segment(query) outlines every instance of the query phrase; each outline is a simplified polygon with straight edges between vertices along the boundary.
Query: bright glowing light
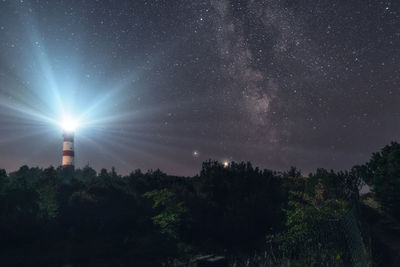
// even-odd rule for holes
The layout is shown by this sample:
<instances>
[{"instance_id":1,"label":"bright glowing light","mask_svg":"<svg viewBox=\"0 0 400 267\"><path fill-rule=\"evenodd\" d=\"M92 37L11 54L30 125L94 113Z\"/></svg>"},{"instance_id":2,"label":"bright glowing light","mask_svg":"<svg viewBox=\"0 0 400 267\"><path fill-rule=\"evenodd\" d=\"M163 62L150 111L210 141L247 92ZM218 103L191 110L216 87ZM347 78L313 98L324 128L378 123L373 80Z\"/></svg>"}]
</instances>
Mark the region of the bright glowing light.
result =
<instances>
[{"instance_id":1,"label":"bright glowing light","mask_svg":"<svg viewBox=\"0 0 400 267\"><path fill-rule=\"evenodd\" d=\"M229 161L225 160L224 159L223 164L224 167L228 167L229 165Z\"/></svg>"},{"instance_id":2,"label":"bright glowing light","mask_svg":"<svg viewBox=\"0 0 400 267\"><path fill-rule=\"evenodd\" d=\"M61 125L64 131L69 132L75 132L78 127L78 125L77 121L76 121L69 119L65 119L62 124L63 125Z\"/></svg>"}]
</instances>

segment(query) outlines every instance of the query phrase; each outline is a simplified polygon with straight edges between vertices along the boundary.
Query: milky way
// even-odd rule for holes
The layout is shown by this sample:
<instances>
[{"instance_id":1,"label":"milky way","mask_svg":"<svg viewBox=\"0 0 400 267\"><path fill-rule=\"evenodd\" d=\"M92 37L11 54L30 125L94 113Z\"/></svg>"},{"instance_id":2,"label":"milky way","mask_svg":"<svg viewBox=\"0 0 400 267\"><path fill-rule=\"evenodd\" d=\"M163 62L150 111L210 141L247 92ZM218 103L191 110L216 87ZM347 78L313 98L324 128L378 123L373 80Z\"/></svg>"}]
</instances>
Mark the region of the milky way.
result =
<instances>
[{"instance_id":1,"label":"milky way","mask_svg":"<svg viewBox=\"0 0 400 267\"><path fill-rule=\"evenodd\" d=\"M79 168L87 164L97 169L114 167L123 174L138 168L145 170L158 168L171 174L190 175L198 173L202 161L209 159L224 161L250 161L259 167L281 170L296 166L307 173L319 167L345 169L366 161L372 153L391 141L398 140L400 133L399 83L400 57L400 5L394 1L378 1L366 0L344 1L335 0L307 1L248 0L170 1L21 1L0 1L0 166L12 171L24 164L43 167L61 165L61 132L52 122L57 119L59 108L63 106L75 114L84 114L90 123L76 134L76 160Z\"/></svg>"}]
</instances>

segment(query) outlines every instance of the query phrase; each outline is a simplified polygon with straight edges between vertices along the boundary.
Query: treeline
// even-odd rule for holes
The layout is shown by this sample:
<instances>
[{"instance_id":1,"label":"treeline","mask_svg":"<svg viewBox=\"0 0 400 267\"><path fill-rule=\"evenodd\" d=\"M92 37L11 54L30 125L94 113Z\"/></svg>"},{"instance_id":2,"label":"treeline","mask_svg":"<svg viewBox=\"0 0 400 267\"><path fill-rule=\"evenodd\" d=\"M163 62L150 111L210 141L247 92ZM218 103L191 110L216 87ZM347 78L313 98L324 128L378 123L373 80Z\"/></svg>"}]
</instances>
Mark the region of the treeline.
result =
<instances>
[{"instance_id":1,"label":"treeline","mask_svg":"<svg viewBox=\"0 0 400 267\"><path fill-rule=\"evenodd\" d=\"M245 256L264 251L270 265L283 264L285 260L307 265L311 260L320 264L328 262L344 267L355 259L349 249L347 239L332 235L324 225L336 225L359 205L359 191L365 179L372 186L377 200L387 212L397 217L400 183L400 145L393 143L374 155L368 164L353 167L350 171L337 172L320 169L306 177L293 167L288 172L276 172L257 168L248 163L232 163L227 166L215 161L205 161L199 174L193 177L182 177L170 176L158 170L144 173L137 170L126 176L118 175L114 169L97 172L88 166L74 171L51 167L45 169L22 166L19 170L7 174L5 170L0 170L0 244L1 266L154 266L183 264L196 255L207 254L220 254L239 264ZM389 192L390 201L383 196L383 192ZM315 249L315 243L321 243L319 251ZM357 221L355 225L357 231L360 225ZM275 255L273 260L268 255ZM391 182L381 182L385 179Z\"/></svg>"}]
</instances>

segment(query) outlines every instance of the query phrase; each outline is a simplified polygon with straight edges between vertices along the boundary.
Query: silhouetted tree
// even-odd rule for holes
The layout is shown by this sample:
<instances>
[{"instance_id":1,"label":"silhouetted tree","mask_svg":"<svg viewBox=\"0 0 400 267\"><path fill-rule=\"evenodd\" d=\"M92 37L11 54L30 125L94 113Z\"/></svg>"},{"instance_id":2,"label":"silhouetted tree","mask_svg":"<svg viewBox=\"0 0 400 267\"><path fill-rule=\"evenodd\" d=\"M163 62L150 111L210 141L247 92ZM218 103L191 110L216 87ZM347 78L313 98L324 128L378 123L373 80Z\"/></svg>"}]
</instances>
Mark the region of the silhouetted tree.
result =
<instances>
[{"instance_id":1,"label":"silhouetted tree","mask_svg":"<svg viewBox=\"0 0 400 267\"><path fill-rule=\"evenodd\" d=\"M375 198L381 205L384 210L396 218L400 220L400 143L392 142L391 144L386 146L379 152L373 154L369 162L363 165L355 167L353 171L356 174L363 177L365 181L372 189Z\"/></svg>"}]
</instances>

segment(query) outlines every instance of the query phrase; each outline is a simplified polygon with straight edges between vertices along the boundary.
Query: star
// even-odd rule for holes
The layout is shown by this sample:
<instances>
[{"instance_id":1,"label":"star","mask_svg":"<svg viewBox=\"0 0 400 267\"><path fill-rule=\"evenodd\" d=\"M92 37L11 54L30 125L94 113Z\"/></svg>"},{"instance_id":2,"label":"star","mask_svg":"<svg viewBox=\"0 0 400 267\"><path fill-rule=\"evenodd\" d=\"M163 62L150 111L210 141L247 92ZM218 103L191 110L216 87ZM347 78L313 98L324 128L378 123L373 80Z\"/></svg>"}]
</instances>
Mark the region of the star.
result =
<instances>
[{"instance_id":1,"label":"star","mask_svg":"<svg viewBox=\"0 0 400 267\"><path fill-rule=\"evenodd\" d=\"M228 160L224 160L222 163L225 168L229 166L229 161Z\"/></svg>"},{"instance_id":2,"label":"star","mask_svg":"<svg viewBox=\"0 0 400 267\"><path fill-rule=\"evenodd\" d=\"M387 140L399 139L397 130L400 74L400 21L392 1L348 1L348 8L331 8L342 5L340 0L320 1L317 9L313 1L295 1L257 0L186 1L187 5L174 1L129 1L114 6L106 1L79 1L75 4L60 0L46 1L24 1L22 5L0 4L0 45L2 53L0 60L0 159L12 157L16 161L3 166L11 171L25 163L43 167L60 164L60 158L54 157L58 149L47 141L61 136L49 131L39 135L43 142L32 142L27 133L42 133L51 113L56 118L71 111L59 107L66 105L92 122L90 129L78 132L85 137L76 139L85 143L77 160L77 166L82 166L89 160L99 166L113 165L125 173L137 168L161 170L182 175L192 175L198 173L199 161L204 159L219 160L222 166L229 165L233 158L251 162L262 168L274 168L284 170L293 164L309 173L318 167L342 169L353 163L367 160L367 154L383 144L382 132ZM188 166L176 165L170 160L173 153L175 162L184 162L189 158ZM18 152L23 149L27 151L42 151L40 155ZM325 152L331 144L337 148L332 152ZM4 140L15 140L7 144Z\"/></svg>"}]
</instances>

